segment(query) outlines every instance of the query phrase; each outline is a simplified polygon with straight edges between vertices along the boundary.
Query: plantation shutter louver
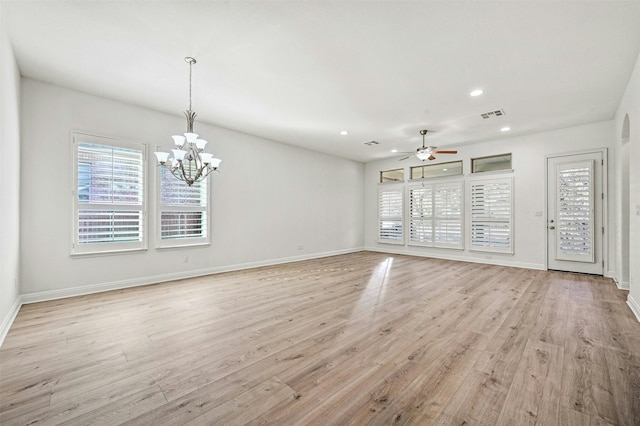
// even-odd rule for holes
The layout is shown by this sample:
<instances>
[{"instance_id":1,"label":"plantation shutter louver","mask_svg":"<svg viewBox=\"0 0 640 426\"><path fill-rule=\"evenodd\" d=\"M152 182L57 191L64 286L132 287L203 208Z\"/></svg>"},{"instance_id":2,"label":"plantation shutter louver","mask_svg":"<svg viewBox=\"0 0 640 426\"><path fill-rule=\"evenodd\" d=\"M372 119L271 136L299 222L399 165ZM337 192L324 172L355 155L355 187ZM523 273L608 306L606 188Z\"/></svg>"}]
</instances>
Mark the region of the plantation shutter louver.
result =
<instances>
[{"instance_id":1,"label":"plantation shutter louver","mask_svg":"<svg viewBox=\"0 0 640 426\"><path fill-rule=\"evenodd\" d=\"M144 248L145 241L144 228L144 145L125 143L112 139L74 133L75 155L74 239L72 247L73 254L127 250Z\"/></svg>"},{"instance_id":2,"label":"plantation shutter louver","mask_svg":"<svg viewBox=\"0 0 640 426\"><path fill-rule=\"evenodd\" d=\"M397 189L379 189L379 242L403 243L403 191L401 187Z\"/></svg>"},{"instance_id":3,"label":"plantation shutter louver","mask_svg":"<svg viewBox=\"0 0 640 426\"><path fill-rule=\"evenodd\" d=\"M512 204L512 178L472 181L471 183L471 240L470 245L473 250L513 253Z\"/></svg>"}]
</instances>

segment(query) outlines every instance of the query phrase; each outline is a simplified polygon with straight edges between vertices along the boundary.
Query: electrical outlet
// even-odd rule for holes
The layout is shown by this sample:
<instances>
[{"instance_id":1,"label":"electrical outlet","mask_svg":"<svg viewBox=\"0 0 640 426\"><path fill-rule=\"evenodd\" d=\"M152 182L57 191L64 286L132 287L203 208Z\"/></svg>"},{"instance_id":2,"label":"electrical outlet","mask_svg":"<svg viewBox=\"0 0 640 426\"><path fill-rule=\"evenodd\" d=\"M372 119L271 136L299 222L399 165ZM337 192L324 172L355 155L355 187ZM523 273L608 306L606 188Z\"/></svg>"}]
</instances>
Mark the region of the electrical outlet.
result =
<instances>
[{"instance_id":1,"label":"electrical outlet","mask_svg":"<svg viewBox=\"0 0 640 426\"><path fill-rule=\"evenodd\" d=\"M300 251L304 250L304 245L298 245L298 250Z\"/></svg>"}]
</instances>

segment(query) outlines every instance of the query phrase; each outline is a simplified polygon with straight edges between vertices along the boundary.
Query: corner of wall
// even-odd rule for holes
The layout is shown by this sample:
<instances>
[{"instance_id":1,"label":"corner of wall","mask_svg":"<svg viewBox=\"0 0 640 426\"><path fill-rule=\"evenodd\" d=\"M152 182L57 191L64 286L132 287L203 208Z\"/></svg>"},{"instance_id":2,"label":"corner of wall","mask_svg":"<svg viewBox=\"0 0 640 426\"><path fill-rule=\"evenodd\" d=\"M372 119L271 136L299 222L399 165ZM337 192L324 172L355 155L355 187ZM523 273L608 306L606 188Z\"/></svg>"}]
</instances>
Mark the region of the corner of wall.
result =
<instances>
[{"instance_id":1,"label":"corner of wall","mask_svg":"<svg viewBox=\"0 0 640 426\"><path fill-rule=\"evenodd\" d=\"M21 306L21 302L18 285L20 281L20 259L19 255L20 243L19 227L20 221L20 188L19 181L14 177L20 174L20 74L13 50L4 26L0 25L0 156L5 166L0 171L0 221L2 225L0 232L0 346L3 341ZM0 9L0 24L4 23L4 17Z\"/></svg>"},{"instance_id":2,"label":"corner of wall","mask_svg":"<svg viewBox=\"0 0 640 426\"><path fill-rule=\"evenodd\" d=\"M629 294L627 298L627 305L628 305L638 321L639 323L640 321L640 303L639 303L635 300L631 294Z\"/></svg>"},{"instance_id":3,"label":"corner of wall","mask_svg":"<svg viewBox=\"0 0 640 426\"><path fill-rule=\"evenodd\" d=\"M13 305L5 317L0 324L0 346L1 348L7 335L22 305L22 301L20 296L18 296Z\"/></svg>"}]
</instances>

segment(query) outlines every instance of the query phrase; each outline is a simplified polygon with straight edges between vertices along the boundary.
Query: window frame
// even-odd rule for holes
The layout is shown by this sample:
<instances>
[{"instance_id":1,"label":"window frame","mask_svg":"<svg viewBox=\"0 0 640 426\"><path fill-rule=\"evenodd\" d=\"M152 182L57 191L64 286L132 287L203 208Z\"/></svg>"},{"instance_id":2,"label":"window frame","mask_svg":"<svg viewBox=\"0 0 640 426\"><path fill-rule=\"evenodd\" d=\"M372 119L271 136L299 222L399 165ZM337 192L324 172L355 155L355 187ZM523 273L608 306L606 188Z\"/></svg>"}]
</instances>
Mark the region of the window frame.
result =
<instances>
[{"instance_id":1,"label":"window frame","mask_svg":"<svg viewBox=\"0 0 640 426\"><path fill-rule=\"evenodd\" d=\"M404 176L404 172L405 172L404 168L398 168L394 169L382 170L379 173L379 183L384 184L395 184L400 183L405 181ZM387 173L393 172L397 172L400 171L402 175L402 178L398 180L385 180L385 178L384 174Z\"/></svg>"},{"instance_id":2,"label":"window frame","mask_svg":"<svg viewBox=\"0 0 640 426\"><path fill-rule=\"evenodd\" d=\"M408 237L407 245L414 246L430 247L463 250L465 245L465 183L464 179L460 179L443 181L438 178L425 178L422 182L407 185L406 197L408 205L407 211ZM452 188L459 189L459 197L460 203L459 208L460 216L455 219L459 222L460 230L459 244L451 244L437 239L437 222L442 220L451 219L444 216L437 216L438 209L437 204L438 190L447 188ZM421 242L412 239L412 232L414 219L413 214L413 191L422 188L429 188L431 193L431 214L427 216L431 222L431 242ZM437 181L432 181L433 179L437 179Z\"/></svg>"},{"instance_id":3,"label":"window frame","mask_svg":"<svg viewBox=\"0 0 640 426\"><path fill-rule=\"evenodd\" d=\"M148 240L148 227L147 204L148 200L147 175L147 145L142 142L100 135L79 131L73 131L71 137L71 169L72 175L71 182L72 214L70 255L74 257L103 255L134 252L147 250ZM140 204L124 203L82 203L78 201L79 195L78 191L79 179L79 163L78 158L80 146L83 143L99 145L139 151L141 156L140 163L141 170L140 183L142 187L140 196L141 200ZM135 211L140 213L139 231L141 235L139 241L121 242L80 243L79 218L81 210L90 210Z\"/></svg>"},{"instance_id":4,"label":"window frame","mask_svg":"<svg viewBox=\"0 0 640 426\"><path fill-rule=\"evenodd\" d=\"M431 164L425 164L409 167L409 181L411 182L435 179L453 178L459 176L463 176L463 169L464 165L463 160L456 160L447 162ZM426 166L428 168L433 167L433 168L446 166L452 164L459 165L460 173L449 173L443 174L436 176L432 176L424 177L424 170ZM422 169L422 177L413 178L413 171L417 169Z\"/></svg>"},{"instance_id":5,"label":"window frame","mask_svg":"<svg viewBox=\"0 0 640 426\"><path fill-rule=\"evenodd\" d=\"M404 183L400 184L396 183L385 183L378 186L377 197L377 207L378 213L377 230L377 239L378 243L401 245L405 245L405 222L404 217L405 195L405 188ZM381 200L383 192L392 192L400 194L400 214L397 216L388 216L382 217L381 212ZM400 222L400 238L396 239L388 238L381 238L381 232L382 228L380 224L384 221L391 222Z\"/></svg>"},{"instance_id":6,"label":"window frame","mask_svg":"<svg viewBox=\"0 0 640 426\"><path fill-rule=\"evenodd\" d=\"M474 174L492 173L509 172L513 171L513 153L502 153L504 154L499 154L480 157L472 158L470 160L471 173ZM509 168L504 168L492 170L477 171L475 162L479 160L484 160L494 158L508 156L509 156Z\"/></svg>"},{"instance_id":7,"label":"window frame","mask_svg":"<svg viewBox=\"0 0 640 426\"><path fill-rule=\"evenodd\" d=\"M514 176L504 177L497 177L491 178L482 176L482 178L468 180L469 188L468 187L469 198L469 221L468 246L470 251L495 253L514 254L514 225L515 221L514 216ZM482 184L497 185L504 184L508 185L509 195L508 205L509 210L507 218L503 218L489 214L484 216L474 216L474 185L479 185ZM482 245L475 243L474 234L474 224L486 224L490 226L493 224L506 224L508 227L508 233L509 243L505 248L498 245Z\"/></svg>"},{"instance_id":8,"label":"window frame","mask_svg":"<svg viewBox=\"0 0 640 426\"><path fill-rule=\"evenodd\" d=\"M156 220L156 241L155 245L157 249L168 249L189 247L206 246L211 245L211 183L208 177L202 181L193 185L195 186L203 182L206 186L205 194L206 198L206 206L194 206L175 204L162 204L162 174L167 173L169 178L175 180L176 184L181 184L187 187L186 183L177 179L166 169L157 164L154 178L156 194L155 212ZM202 212L206 215L203 223L206 230L206 236L200 237L162 238L162 231L163 223L162 216L163 212L189 213L194 212Z\"/></svg>"}]
</instances>

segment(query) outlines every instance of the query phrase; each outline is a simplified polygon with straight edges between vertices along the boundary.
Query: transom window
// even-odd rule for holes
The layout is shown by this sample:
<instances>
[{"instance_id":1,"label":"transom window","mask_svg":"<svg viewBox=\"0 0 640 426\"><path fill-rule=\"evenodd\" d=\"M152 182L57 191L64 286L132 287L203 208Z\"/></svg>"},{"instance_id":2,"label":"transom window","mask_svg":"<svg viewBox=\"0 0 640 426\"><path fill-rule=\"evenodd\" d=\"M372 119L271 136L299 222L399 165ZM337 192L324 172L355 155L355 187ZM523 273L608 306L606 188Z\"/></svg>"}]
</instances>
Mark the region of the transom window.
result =
<instances>
[{"instance_id":1,"label":"transom window","mask_svg":"<svg viewBox=\"0 0 640 426\"><path fill-rule=\"evenodd\" d=\"M404 179L404 168L399 168L401 169L397 169L382 171L380 173L380 183L395 182L402 182Z\"/></svg>"},{"instance_id":2,"label":"transom window","mask_svg":"<svg viewBox=\"0 0 640 426\"><path fill-rule=\"evenodd\" d=\"M512 157L511 152L507 154L496 155L490 156L482 157L471 159L471 165L472 173L477 173L494 171L507 170L512 170Z\"/></svg>"},{"instance_id":3,"label":"transom window","mask_svg":"<svg viewBox=\"0 0 640 426\"><path fill-rule=\"evenodd\" d=\"M441 177L460 175L463 173L463 161L455 161L444 163L423 165L412 167L410 168L411 179L421 179Z\"/></svg>"}]
</instances>

